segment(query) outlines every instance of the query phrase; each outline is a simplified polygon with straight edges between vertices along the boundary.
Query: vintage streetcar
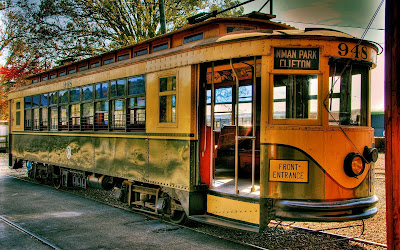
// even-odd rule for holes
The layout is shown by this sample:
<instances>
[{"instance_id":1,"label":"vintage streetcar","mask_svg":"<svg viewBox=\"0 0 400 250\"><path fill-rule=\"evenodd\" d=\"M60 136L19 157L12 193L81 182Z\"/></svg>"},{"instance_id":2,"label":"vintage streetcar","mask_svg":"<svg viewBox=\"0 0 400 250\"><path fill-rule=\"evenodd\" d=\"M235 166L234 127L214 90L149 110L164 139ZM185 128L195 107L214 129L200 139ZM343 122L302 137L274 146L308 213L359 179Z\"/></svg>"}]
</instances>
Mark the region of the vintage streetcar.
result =
<instances>
[{"instance_id":1,"label":"vintage streetcar","mask_svg":"<svg viewBox=\"0 0 400 250\"><path fill-rule=\"evenodd\" d=\"M346 221L368 218L377 213L377 198L374 194L374 163L377 159L370 113L370 70L376 66L377 45L338 31L318 28L299 30L287 25L270 21L274 15L252 13L239 18L213 18L199 23L193 22L177 30L127 47L84 60L63 65L27 78L27 85L9 93L10 127L9 165L17 169L26 163L30 177L44 181L52 181L57 188L70 186L118 189L122 200L130 206L167 217L178 223L184 222L187 218L254 231L264 230L271 220L310 221Z\"/></svg>"}]
</instances>

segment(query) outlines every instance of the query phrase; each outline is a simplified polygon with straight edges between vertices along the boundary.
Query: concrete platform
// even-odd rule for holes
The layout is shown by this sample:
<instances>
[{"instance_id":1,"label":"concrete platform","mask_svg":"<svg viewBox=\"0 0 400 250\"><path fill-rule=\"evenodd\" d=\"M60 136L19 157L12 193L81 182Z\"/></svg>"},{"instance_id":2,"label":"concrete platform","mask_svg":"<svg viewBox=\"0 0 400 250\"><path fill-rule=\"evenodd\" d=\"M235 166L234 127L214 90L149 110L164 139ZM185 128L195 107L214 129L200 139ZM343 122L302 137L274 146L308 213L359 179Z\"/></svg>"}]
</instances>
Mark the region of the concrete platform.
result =
<instances>
[{"instance_id":1,"label":"concrete platform","mask_svg":"<svg viewBox=\"0 0 400 250\"><path fill-rule=\"evenodd\" d=\"M0 172L0 215L38 236L63 249L214 249L245 249L244 246L229 242L189 230L176 225L172 225L158 220L151 219L144 215L133 213L112 207L81 197L47 187L25 182L6 175L4 157L1 157ZM48 249L46 246L0 221L0 249Z\"/></svg>"}]
</instances>

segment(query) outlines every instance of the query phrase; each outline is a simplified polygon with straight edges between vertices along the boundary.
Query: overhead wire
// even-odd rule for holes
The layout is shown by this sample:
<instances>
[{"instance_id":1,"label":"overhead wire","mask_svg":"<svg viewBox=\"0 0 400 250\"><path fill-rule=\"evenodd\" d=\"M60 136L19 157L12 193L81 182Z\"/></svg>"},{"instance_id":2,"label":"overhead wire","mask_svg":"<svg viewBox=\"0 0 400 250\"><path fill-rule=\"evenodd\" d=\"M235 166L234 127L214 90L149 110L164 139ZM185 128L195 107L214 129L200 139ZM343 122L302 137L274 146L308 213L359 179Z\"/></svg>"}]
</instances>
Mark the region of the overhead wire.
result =
<instances>
[{"instance_id":1,"label":"overhead wire","mask_svg":"<svg viewBox=\"0 0 400 250\"><path fill-rule=\"evenodd\" d=\"M333 75L332 82L331 90L330 90L323 103L326 110L327 110L331 117L334 121L338 125L340 129L346 137L351 143L357 151L362 158L367 162L368 162L364 157L362 153L359 150L351 139L344 130L342 126L339 121L336 120L331 111L326 105L326 100L332 95L329 93L333 93L333 89L336 84L343 74L349 65L351 61L351 58L349 58L346 64L343 68L339 76L336 80L333 80L335 77L335 75ZM357 46L361 44L369 30L379 11L385 0L381 0L381 1L374 14L370 20L362 35L357 44ZM336 70L336 65L335 67L335 72Z\"/></svg>"},{"instance_id":2,"label":"overhead wire","mask_svg":"<svg viewBox=\"0 0 400 250\"><path fill-rule=\"evenodd\" d=\"M324 24L320 23L304 22L295 21L285 20L276 20L274 21L283 22L294 23L305 24L318 25L334 27L350 28L359 29L366 29L363 27L356 27L348 25L338 25ZM384 31L386 30L383 28L369 28L369 30L373 30Z\"/></svg>"}]
</instances>

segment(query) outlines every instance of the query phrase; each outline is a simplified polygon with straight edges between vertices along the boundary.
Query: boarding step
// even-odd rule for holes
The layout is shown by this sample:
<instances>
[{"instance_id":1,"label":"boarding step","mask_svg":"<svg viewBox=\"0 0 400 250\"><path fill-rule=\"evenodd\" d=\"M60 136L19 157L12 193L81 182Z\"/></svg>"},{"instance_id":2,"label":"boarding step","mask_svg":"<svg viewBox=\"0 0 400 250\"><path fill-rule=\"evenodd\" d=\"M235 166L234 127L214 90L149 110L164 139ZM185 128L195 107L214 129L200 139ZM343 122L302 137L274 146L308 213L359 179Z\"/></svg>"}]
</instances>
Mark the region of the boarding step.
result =
<instances>
[{"instance_id":1,"label":"boarding step","mask_svg":"<svg viewBox=\"0 0 400 250\"><path fill-rule=\"evenodd\" d=\"M226 228L232 228L238 230L255 232L258 233L259 231L259 227L255 225L246 224L241 222L233 221L218 217L211 215L192 215L194 216L189 216L189 219L203 223L213 225L217 225Z\"/></svg>"},{"instance_id":2,"label":"boarding step","mask_svg":"<svg viewBox=\"0 0 400 250\"><path fill-rule=\"evenodd\" d=\"M228 219L228 220L237 221L248 224L253 225L259 225L260 221L260 208L259 199L255 199L238 196L230 195L214 192L209 192L207 195L207 209L206 214Z\"/></svg>"}]
</instances>

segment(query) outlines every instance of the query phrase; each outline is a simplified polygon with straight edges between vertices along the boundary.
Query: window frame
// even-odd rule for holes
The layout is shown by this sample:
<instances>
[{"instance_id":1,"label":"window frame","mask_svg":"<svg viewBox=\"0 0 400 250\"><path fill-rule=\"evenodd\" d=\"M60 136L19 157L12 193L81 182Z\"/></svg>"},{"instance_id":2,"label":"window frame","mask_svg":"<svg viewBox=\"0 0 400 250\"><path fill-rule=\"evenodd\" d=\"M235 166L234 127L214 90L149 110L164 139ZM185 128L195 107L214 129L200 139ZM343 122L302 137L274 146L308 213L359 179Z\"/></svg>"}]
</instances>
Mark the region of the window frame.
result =
<instances>
[{"instance_id":1,"label":"window frame","mask_svg":"<svg viewBox=\"0 0 400 250\"><path fill-rule=\"evenodd\" d=\"M152 44L151 49L151 53L154 53L169 49L171 48L171 43L169 39L167 40L160 41L154 44ZM167 47L166 48L162 48L163 44L164 45L167 44ZM155 49L156 47L156 51Z\"/></svg>"},{"instance_id":2,"label":"window frame","mask_svg":"<svg viewBox=\"0 0 400 250\"><path fill-rule=\"evenodd\" d=\"M268 119L270 124L275 125L301 125L318 126L322 126L322 86L324 75L320 70L275 70L269 74L270 84L269 88L270 94L269 100ZM290 118L278 119L274 118L274 113L273 109L274 101L274 75L316 75L318 80L318 98L317 105L318 109L317 114L317 119L312 119Z\"/></svg>"},{"instance_id":3,"label":"window frame","mask_svg":"<svg viewBox=\"0 0 400 250\"><path fill-rule=\"evenodd\" d=\"M146 124L147 116L146 118L147 100L147 94L146 96L147 88L147 81L146 74L141 74L139 75L138 75L127 77L126 83L127 87L126 94L127 92L126 99L126 129L129 131L135 130L139 130L142 131L146 129ZM130 79L135 78L137 77L143 77L144 79L144 92L139 94L129 94L130 89L129 80ZM138 110L144 110L144 124L138 124L136 120L135 123L130 123L131 121L131 111L133 110L135 115L136 115ZM134 98L136 98L136 103L138 98L141 98L139 97L144 97L145 105L143 106L138 106L138 105L131 107L130 104L130 100Z\"/></svg>"},{"instance_id":4,"label":"window frame","mask_svg":"<svg viewBox=\"0 0 400 250\"><path fill-rule=\"evenodd\" d=\"M158 127L177 127L178 115L178 103L179 97L178 99L179 77L178 72L173 72L173 73L161 75L158 76L158 106L157 104L158 116L157 120L158 122ZM160 107L161 101L161 97L166 96L172 96L175 95L175 121L167 122L162 122L160 118L161 112ZM170 77L175 77L176 81L175 90L173 90L161 91L160 87L160 82L162 78L168 78Z\"/></svg>"},{"instance_id":5,"label":"window frame","mask_svg":"<svg viewBox=\"0 0 400 250\"><path fill-rule=\"evenodd\" d=\"M191 43L196 41L203 40L204 38L204 32L202 31L200 32L199 32L185 36L183 38L183 44ZM198 36L200 36L201 34L201 38L198 38ZM186 41L187 40L189 41Z\"/></svg>"}]
</instances>

